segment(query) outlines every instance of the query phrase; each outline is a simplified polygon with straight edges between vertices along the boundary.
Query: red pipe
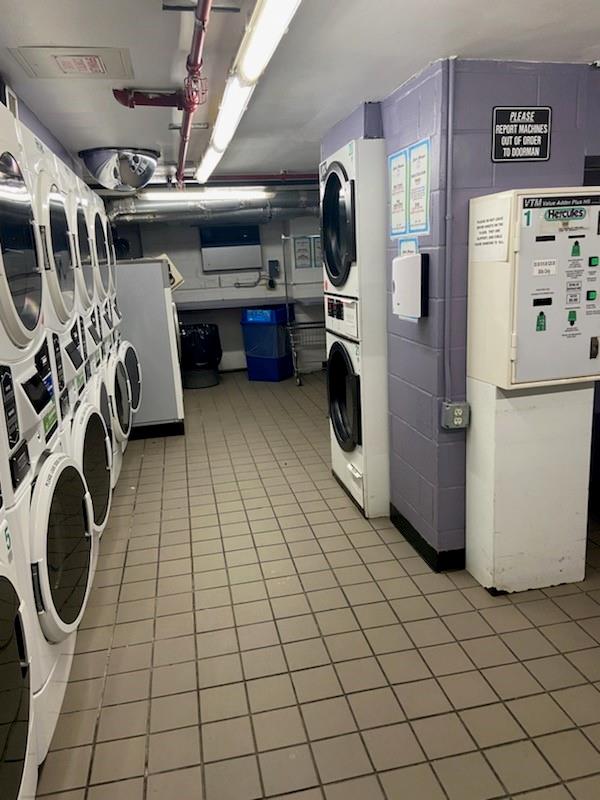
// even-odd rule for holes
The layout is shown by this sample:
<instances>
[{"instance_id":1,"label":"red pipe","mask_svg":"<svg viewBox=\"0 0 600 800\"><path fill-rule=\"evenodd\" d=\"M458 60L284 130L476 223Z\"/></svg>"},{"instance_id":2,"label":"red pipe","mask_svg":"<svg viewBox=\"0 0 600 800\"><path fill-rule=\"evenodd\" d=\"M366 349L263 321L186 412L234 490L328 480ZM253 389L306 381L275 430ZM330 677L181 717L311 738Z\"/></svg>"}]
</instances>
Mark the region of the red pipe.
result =
<instances>
[{"instance_id":1,"label":"red pipe","mask_svg":"<svg viewBox=\"0 0 600 800\"><path fill-rule=\"evenodd\" d=\"M190 141L193 117L198 107L205 97L200 77L202 62L203 52L212 3L212 0L198 0L194 18L194 32L189 55L186 62L187 74L184 86L184 92L183 115L180 134L180 143L176 176L179 187L183 187L185 172L185 164Z\"/></svg>"}]
</instances>

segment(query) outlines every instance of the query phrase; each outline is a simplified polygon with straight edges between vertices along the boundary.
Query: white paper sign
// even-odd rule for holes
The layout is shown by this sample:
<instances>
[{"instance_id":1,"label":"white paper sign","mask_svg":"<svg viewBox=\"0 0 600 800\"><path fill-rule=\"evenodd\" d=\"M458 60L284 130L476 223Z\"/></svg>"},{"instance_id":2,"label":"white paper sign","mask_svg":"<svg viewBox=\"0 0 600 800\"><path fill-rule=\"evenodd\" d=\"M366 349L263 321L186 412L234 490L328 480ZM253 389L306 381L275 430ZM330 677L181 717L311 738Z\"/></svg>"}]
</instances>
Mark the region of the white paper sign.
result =
<instances>
[{"instance_id":1,"label":"white paper sign","mask_svg":"<svg viewBox=\"0 0 600 800\"><path fill-rule=\"evenodd\" d=\"M488 200L479 202L477 207L478 211L477 217L472 217L470 221L470 240L472 248L472 260L478 262L495 262L506 261L508 257L508 240L510 209L510 197L502 198L492 197Z\"/></svg>"},{"instance_id":2,"label":"white paper sign","mask_svg":"<svg viewBox=\"0 0 600 800\"><path fill-rule=\"evenodd\" d=\"M409 188L408 209L409 233L429 233L429 202L430 154L430 140L426 139L413 145L409 149Z\"/></svg>"},{"instance_id":3,"label":"white paper sign","mask_svg":"<svg viewBox=\"0 0 600 800\"><path fill-rule=\"evenodd\" d=\"M406 203L407 185L407 174L408 150L402 150L395 153L389 157L390 206L391 212L391 236L398 236L407 232L407 207Z\"/></svg>"}]
</instances>

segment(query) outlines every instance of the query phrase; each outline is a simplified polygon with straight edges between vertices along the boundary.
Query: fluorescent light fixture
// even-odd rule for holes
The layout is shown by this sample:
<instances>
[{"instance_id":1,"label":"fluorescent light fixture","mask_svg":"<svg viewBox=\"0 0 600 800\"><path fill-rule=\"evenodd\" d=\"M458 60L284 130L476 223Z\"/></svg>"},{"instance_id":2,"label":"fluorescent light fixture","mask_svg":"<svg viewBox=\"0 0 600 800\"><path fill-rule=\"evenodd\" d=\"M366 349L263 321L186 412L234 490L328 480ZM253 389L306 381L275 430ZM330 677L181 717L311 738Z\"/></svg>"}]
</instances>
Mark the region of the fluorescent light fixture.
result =
<instances>
[{"instance_id":1,"label":"fluorescent light fixture","mask_svg":"<svg viewBox=\"0 0 600 800\"><path fill-rule=\"evenodd\" d=\"M207 149L195 174L195 178L198 183L203 184L206 182L218 164L222 157L223 153L217 150L211 145Z\"/></svg>"},{"instance_id":2,"label":"fluorescent light fixture","mask_svg":"<svg viewBox=\"0 0 600 800\"><path fill-rule=\"evenodd\" d=\"M254 90L254 85L242 84L236 75L231 75L227 82L213 131L211 144L216 149L222 152L226 150L233 136L246 109L247 105Z\"/></svg>"},{"instance_id":3,"label":"fluorescent light fixture","mask_svg":"<svg viewBox=\"0 0 600 800\"><path fill-rule=\"evenodd\" d=\"M253 14L247 31L241 46L236 68L244 82L251 83L256 82L268 64L299 6L302 0L260 0Z\"/></svg>"},{"instance_id":4,"label":"fluorescent light fixture","mask_svg":"<svg viewBox=\"0 0 600 800\"><path fill-rule=\"evenodd\" d=\"M199 183L205 183L213 172L234 135L254 90L257 81L267 65L286 31L302 0L258 0L258 1L236 59L234 72L228 79L213 131L210 144L194 176Z\"/></svg>"}]
</instances>

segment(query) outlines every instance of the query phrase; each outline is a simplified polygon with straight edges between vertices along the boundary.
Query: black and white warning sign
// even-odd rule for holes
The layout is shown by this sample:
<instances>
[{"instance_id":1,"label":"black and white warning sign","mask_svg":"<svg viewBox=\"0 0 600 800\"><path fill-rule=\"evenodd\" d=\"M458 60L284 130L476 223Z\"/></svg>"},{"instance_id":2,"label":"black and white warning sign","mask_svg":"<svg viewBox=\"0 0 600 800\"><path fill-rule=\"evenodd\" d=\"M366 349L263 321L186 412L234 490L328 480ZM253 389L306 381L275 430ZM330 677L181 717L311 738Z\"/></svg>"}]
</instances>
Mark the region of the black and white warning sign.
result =
<instances>
[{"instance_id":1,"label":"black and white warning sign","mask_svg":"<svg viewBox=\"0 0 600 800\"><path fill-rule=\"evenodd\" d=\"M539 161L548 160L550 155L551 118L552 112L550 107L494 107L493 112L492 149L492 162Z\"/></svg>"}]
</instances>

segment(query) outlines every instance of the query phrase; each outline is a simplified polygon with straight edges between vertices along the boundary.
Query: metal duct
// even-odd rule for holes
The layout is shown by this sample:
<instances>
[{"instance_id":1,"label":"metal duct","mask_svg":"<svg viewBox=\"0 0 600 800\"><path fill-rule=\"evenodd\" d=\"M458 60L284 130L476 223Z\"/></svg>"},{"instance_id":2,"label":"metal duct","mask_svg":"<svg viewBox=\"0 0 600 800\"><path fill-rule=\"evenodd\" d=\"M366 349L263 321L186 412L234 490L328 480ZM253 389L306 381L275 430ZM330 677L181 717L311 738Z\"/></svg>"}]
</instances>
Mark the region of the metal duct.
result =
<instances>
[{"instance_id":1,"label":"metal duct","mask_svg":"<svg viewBox=\"0 0 600 800\"><path fill-rule=\"evenodd\" d=\"M154 175L160 154L158 151L136 148L94 148L81 151L79 155L83 160L86 167L92 175L104 188L121 193L130 193L145 187Z\"/></svg>"},{"instance_id":2,"label":"metal duct","mask_svg":"<svg viewBox=\"0 0 600 800\"><path fill-rule=\"evenodd\" d=\"M134 197L107 201L107 213L111 222L117 224L163 222L193 222L217 225L265 224L272 220L281 220L304 216L317 216L319 212L319 189L311 186L306 188L256 188L244 187L238 192L231 189L221 189L185 192L175 192L171 190L149 191Z\"/></svg>"}]
</instances>

